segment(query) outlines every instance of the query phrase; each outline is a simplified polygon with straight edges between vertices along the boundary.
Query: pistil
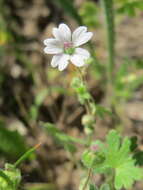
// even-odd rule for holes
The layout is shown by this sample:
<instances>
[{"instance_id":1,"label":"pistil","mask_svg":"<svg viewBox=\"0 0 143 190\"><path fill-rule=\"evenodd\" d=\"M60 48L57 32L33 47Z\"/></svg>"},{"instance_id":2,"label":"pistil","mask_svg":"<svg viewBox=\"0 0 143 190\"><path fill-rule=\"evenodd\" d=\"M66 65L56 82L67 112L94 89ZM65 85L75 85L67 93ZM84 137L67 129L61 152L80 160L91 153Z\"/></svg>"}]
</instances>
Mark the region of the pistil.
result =
<instances>
[{"instance_id":1,"label":"pistil","mask_svg":"<svg viewBox=\"0 0 143 190\"><path fill-rule=\"evenodd\" d=\"M64 42L64 53L71 55L75 52L75 48L73 47L73 43L71 42Z\"/></svg>"}]
</instances>

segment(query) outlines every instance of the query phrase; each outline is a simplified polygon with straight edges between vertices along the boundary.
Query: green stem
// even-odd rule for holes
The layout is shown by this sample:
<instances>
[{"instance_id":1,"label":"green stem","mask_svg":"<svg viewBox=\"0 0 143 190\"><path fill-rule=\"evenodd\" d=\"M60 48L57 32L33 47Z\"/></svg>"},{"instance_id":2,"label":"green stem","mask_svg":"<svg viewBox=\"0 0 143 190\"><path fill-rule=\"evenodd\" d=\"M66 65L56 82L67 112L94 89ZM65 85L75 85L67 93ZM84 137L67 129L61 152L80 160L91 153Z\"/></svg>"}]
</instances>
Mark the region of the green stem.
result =
<instances>
[{"instance_id":1,"label":"green stem","mask_svg":"<svg viewBox=\"0 0 143 190\"><path fill-rule=\"evenodd\" d=\"M92 173L92 169L91 168L88 170L88 174L84 185L82 189L82 190L86 190L86 188L88 184Z\"/></svg>"},{"instance_id":2,"label":"green stem","mask_svg":"<svg viewBox=\"0 0 143 190\"><path fill-rule=\"evenodd\" d=\"M116 190L114 186L114 173L113 173L111 178L110 185L110 189L112 190Z\"/></svg>"},{"instance_id":3,"label":"green stem","mask_svg":"<svg viewBox=\"0 0 143 190\"><path fill-rule=\"evenodd\" d=\"M108 61L107 74L108 82L112 84L113 84L114 75L113 71L114 73L115 63L115 34L114 19L114 15L113 4L114 6L113 0L101 0L102 6L104 11L105 21L106 30L107 36L108 55Z\"/></svg>"},{"instance_id":4,"label":"green stem","mask_svg":"<svg viewBox=\"0 0 143 190\"><path fill-rule=\"evenodd\" d=\"M77 70L79 74L79 76L84 85L87 87L86 80L85 79L81 69L77 67ZM90 103L90 102L91 101L87 100L84 105L87 113L90 114L91 114ZM88 89L89 88L87 88L87 89Z\"/></svg>"},{"instance_id":5,"label":"green stem","mask_svg":"<svg viewBox=\"0 0 143 190\"><path fill-rule=\"evenodd\" d=\"M111 173L106 176L106 180L110 187L110 190L116 190L114 186L114 185L115 171L113 170L112 169Z\"/></svg>"}]
</instances>

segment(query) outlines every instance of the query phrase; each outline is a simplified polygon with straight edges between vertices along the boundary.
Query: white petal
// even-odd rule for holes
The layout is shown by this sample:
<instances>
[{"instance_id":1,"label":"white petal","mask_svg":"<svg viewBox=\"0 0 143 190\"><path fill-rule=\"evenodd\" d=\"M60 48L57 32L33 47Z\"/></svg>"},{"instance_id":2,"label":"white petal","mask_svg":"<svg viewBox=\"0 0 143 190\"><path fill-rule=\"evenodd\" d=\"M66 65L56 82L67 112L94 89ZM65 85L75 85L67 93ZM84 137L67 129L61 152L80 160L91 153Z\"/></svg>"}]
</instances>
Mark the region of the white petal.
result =
<instances>
[{"instance_id":1,"label":"white petal","mask_svg":"<svg viewBox=\"0 0 143 190\"><path fill-rule=\"evenodd\" d=\"M80 67L84 65L85 65L85 60L89 58L90 56L89 52L87 50L80 48L76 48L75 54L71 56L71 58L70 59L72 63L78 67Z\"/></svg>"},{"instance_id":2,"label":"white petal","mask_svg":"<svg viewBox=\"0 0 143 190\"><path fill-rule=\"evenodd\" d=\"M87 27L83 26L78 27L73 33L72 36L72 41L75 42L81 35L87 31Z\"/></svg>"},{"instance_id":3,"label":"white petal","mask_svg":"<svg viewBox=\"0 0 143 190\"><path fill-rule=\"evenodd\" d=\"M51 63L52 68L53 67L57 67L60 59L61 59L62 55L63 54L60 54L53 56Z\"/></svg>"},{"instance_id":4,"label":"white petal","mask_svg":"<svg viewBox=\"0 0 143 190\"><path fill-rule=\"evenodd\" d=\"M48 54L53 54L62 53L63 49L62 50L62 46L60 42L60 41L57 40L52 38L51 38L44 40L44 44L47 46L44 48L44 52Z\"/></svg>"},{"instance_id":5,"label":"white petal","mask_svg":"<svg viewBox=\"0 0 143 190\"><path fill-rule=\"evenodd\" d=\"M65 24L60 24L59 27L59 29L61 33L66 41L71 41L71 31L69 27Z\"/></svg>"},{"instance_id":6,"label":"white petal","mask_svg":"<svg viewBox=\"0 0 143 190\"><path fill-rule=\"evenodd\" d=\"M50 47L45 47L44 50L45 53L48 54L57 54L62 53L63 50L60 48L51 47L49 48Z\"/></svg>"},{"instance_id":7,"label":"white petal","mask_svg":"<svg viewBox=\"0 0 143 190\"><path fill-rule=\"evenodd\" d=\"M48 46L49 45L54 45L60 47L62 47L62 43L58 40L53 38L50 38L46 39L43 41L44 45Z\"/></svg>"},{"instance_id":8,"label":"white petal","mask_svg":"<svg viewBox=\"0 0 143 190\"><path fill-rule=\"evenodd\" d=\"M71 61L75 66L80 67L84 65L85 64L84 61L83 57L79 56L81 55L76 54L72 56L71 57L70 59Z\"/></svg>"},{"instance_id":9,"label":"white petal","mask_svg":"<svg viewBox=\"0 0 143 190\"><path fill-rule=\"evenodd\" d=\"M55 38L62 42L71 42L71 31L69 27L65 24L61 24L60 23L59 28L53 28L53 34Z\"/></svg>"},{"instance_id":10,"label":"white petal","mask_svg":"<svg viewBox=\"0 0 143 190\"><path fill-rule=\"evenodd\" d=\"M53 28L53 35L57 40L62 41L62 38L58 28Z\"/></svg>"},{"instance_id":11,"label":"white petal","mask_svg":"<svg viewBox=\"0 0 143 190\"><path fill-rule=\"evenodd\" d=\"M76 48L75 53L76 54L77 54L84 57L84 59L88 59L90 57L90 53L85 49L81 48Z\"/></svg>"},{"instance_id":12,"label":"white petal","mask_svg":"<svg viewBox=\"0 0 143 190\"><path fill-rule=\"evenodd\" d=\"M62 54L62 55L58 63L58 68L61 72L62 71L68 66L69 62L69 60L70 56L65 54Z\"/></svg>"},{"instance_id":13,"label":"white petal","mask_svg":"<svg viewBox=\"0 0 143 190\"><path fill-rule=\"evenodd\" d=\"M90 40L92 38L93 34L92 32L82 32L80 35L73 39L74 46L76 47L84 44Z\"/></svg>"}]
</instances>

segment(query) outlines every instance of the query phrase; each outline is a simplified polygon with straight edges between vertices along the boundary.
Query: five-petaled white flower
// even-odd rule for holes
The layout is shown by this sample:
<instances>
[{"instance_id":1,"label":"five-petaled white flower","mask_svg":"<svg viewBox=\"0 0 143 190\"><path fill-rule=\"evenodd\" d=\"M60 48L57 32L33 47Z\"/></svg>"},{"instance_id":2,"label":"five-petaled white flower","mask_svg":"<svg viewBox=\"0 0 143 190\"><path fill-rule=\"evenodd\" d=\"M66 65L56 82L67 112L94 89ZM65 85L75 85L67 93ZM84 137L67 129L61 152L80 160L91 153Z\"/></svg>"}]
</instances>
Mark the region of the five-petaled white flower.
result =
<instances>
[{"instance_id":1,"label":"five-petaled white flower","mask_svg":"<svg viewBox=\"0 0 143 190\"><path fill-rule=\"evenodd\" d=\"M85 64L85 60L89 58L90 56L89 52L86 50L82 48L78 48L78 46L82 45L89 41L91 38L93 34L92 32L87 32L87 27L83 26L78 27L72 34L70 29L69 28L66 24L60 24L58 28L53 28L53 36L56 38L51 38L44 40L44 44L47 46L44 48L44 52L48 54L55 54L52 59L51 63L52 67L57 67L58 65L58 69L61 71L65 69L68 65L70 60L75 66L79 67L83 66Z\"/></svg>"}]
</instances>

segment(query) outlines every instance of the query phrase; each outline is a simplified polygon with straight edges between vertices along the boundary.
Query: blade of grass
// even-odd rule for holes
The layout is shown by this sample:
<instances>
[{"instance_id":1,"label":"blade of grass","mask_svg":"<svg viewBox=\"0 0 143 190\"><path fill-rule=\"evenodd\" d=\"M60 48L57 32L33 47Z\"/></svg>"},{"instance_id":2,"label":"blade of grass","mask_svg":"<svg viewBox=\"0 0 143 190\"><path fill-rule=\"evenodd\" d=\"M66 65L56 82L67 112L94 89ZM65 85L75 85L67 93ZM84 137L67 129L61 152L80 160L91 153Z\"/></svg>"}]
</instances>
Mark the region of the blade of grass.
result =
<instances>
[{"instance_id":1,"label":"blade of grass","mask_svg":"<svg viewBox=\"0 0 143 190\"><path fill-rule=\"evenodd\" d=\"M15 167L18 167L23 161L27 159L30 155L31 154L38 148L39 148L40 145L41 147L41 143L38 144L34 146L34 147L29 150L17 160L14 164Z\"/></svg>"}]
</instances>

